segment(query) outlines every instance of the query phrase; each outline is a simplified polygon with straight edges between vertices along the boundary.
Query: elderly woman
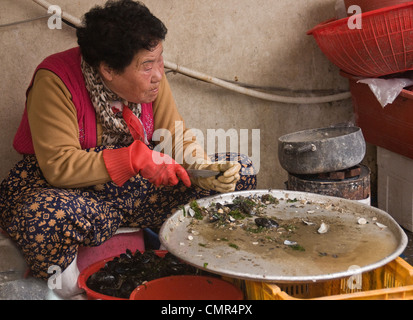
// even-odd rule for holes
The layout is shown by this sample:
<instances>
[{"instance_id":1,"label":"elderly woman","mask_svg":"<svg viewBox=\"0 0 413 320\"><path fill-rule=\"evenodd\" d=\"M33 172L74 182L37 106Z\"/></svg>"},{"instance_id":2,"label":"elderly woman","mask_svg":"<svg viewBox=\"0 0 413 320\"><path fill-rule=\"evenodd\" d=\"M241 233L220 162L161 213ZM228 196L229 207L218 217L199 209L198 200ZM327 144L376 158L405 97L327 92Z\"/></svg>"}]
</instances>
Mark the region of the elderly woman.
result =
<instances>
[{"instance_id":1,"label":"elderly woman","mask_svg":"<svg viewBox=\"0 0 413 320\"><path fill-rule=\"evenodd\" d=\"M14 148L24 156L0 186L0 226L17 244L23 253L33 276L48 279L50 266L58 266L62 269L63 288L59 291L62 296L68 297L76 293L77 266L76 259L79 246L98 246L112 237L119 227L158 228L173 210L195 199L219 193L255 188L256 183L251 163L247 157L237 155L235 159L229 155L217 155L210 160L185 126L176 106L165 74L162 54L167 28L143 4L129 0L108 1L104 7L95 7L85 15L83 27L77 29L78 47L48 57L37 68L27 92L26 107L14 141ZM219 178L189 178L187 168L208 169L221 172ZM161 141L154 141L154 133L158 130L170 133L163 135L162 145L171 145L171 155L155 151ZM176 130L176 123L180 123L183 130Z\"/></svg>"}]
</instances>

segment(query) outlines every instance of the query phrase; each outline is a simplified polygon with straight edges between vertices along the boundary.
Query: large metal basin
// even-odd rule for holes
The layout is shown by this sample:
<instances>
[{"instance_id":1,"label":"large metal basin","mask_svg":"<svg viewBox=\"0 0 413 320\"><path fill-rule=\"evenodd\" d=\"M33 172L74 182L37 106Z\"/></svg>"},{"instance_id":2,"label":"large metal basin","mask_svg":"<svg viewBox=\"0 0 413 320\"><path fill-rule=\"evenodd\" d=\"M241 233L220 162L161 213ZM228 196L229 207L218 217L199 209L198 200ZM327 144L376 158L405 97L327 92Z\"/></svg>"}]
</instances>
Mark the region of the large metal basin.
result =
<instances>
[{"instance_id":1,"label":"large metal basin","mask_svg":"<svg viewBox=\"0 0 413 320\"><path fill-rule=\"evenodd\" d=\"M160 241L171 253L192 265L210 272L234 278L266 282L282 283L287 282L313 282L348 277L378 268L396 259L404 250L408 241L405 233L389 214L381 210L355 201L302 192L275 190L257 190L225 194L198 200L200 206L207 207L212 203L231 203L236 196L258 197L269 193L280 200L279 205L267 207L266 213L280 223L292 219L314 220L321 219L330 225L329 233L315 235L317 226L312 226L308 241L303 237L297 242L307 250L300 252L275 248L265 248L245 246L240 240L238 248L230 247L227 241L212 241L211 234L203 227L199 227L199 232L192 233L194 226L190 225L193 219L188 213L189 205L178 211L165 222L160 231ZM226 235L232 242L236 241L236 232L242 230L234 230ZM359 218L365 218L368 223L364 225L358 225ZM303 230L311 226L304 225L298 227ZM387 226L383 230L376 223ZM288 240L294 241L294 232Z\"/></svg>"}]
</instances>

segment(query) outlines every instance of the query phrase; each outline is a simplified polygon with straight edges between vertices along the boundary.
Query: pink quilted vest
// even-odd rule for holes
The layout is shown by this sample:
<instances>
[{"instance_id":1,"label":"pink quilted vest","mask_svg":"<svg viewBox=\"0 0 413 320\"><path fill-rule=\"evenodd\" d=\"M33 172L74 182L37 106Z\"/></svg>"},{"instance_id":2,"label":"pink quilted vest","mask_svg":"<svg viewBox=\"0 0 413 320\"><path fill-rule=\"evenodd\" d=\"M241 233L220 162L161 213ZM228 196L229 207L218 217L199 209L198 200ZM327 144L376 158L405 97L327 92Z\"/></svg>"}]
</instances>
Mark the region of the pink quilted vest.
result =
<instances>
[{"instance_id":1,"label":"pink quilted vest","mask_svg":"<svg viewBox=\"0 0 413 320\"><path fill-rule=\"evenodd\" d=\"M73 103L76 107L79 130L79 139L82 149L86 149L96 147L97 143L96 128L96 114L88 92L86 88L84 78L81 69L81 57L80 48L76 47L63 52L52 55L46 58L36 69L29 87L26 92L26 105L28 94L33 84L34 78L38 70L42 69L46 69L56 74L63 82L71 94ZM13 146L18 153L25 154L35 154L27 114L27 108L25 108L22 119L14 139ZM153 115L152 104L143 104L141 120L147 133L149 142L153 134Z\"/></svg>"}]
</instances>

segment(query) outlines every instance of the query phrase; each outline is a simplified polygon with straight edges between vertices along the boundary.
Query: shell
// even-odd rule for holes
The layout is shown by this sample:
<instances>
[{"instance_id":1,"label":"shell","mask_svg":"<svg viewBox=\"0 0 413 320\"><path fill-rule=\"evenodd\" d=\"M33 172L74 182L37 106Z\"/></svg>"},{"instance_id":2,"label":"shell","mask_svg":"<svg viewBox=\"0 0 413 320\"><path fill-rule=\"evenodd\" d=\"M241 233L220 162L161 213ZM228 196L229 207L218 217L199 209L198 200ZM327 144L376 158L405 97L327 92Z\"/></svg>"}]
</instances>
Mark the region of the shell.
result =
<instances>
[{"instance_id":1,"label":"shell","mask_svg":"<svg viewBox=\"0 0 413 320\"><path fill-rule=\"evenodd\" d=\"M294 246L297 245L297 242L286 240L284 241L284 245L290 246Z\"/></svg>"},{"instance_id":2,"label":"shell","mask_svg":"<svg viewBox=\"0 0 413 320\"><path fill-rule=\"evenodd\" d=\"M188 212L192 218L193 217L195 216L195 211L191 208L188 209Z\"/></svg>"},{"instance_id":3,"label":"shell","mask_svg":"<svg viewBox=\"0 0 413 320\"><path fill-rule=\"evenodd\" d=\"M384 229L388 227L387 226L380 223L376 222L376 224L380 229Z\"/></svg>"},{"instance_id":4,"label":"shell","mask_svg":"<svg viewBox=\"0 0 413 320\"><path fill-rule=\"evenodd\" d=\"M367 224L367 220L364 218L360 218L359 220L358 218L358 223L359 225L363 225Z\"/></svg>"},{"instance_id":5,"label":"shell","mask_svg":"<svg viewBox=\"0 0 413 320\"><path fill-rule=\"evenodd\" d=\"M275 220L266 218L257 218L254 220L257 226L267 228L278 228L279 226L279 225Z\"/></svg>"},{"instance_id":6,"label":"shell","mask_svg":"<svg viewBox=\"0 0 413 320\"><path fill-rule=\"evenodd\" d=\"M310 226L315 225L315 223L308 221L302 220L302 222L306 225Z\"/></svg>"},{"instance_id":7,"label":"shell","mask_svg":"<svg viewBox=\"0 0 413 320\"><path fill-rule=\"evenodd\" d=\"M324 234L328 232L329 228L329 226L323 222L317 232L320 234Z\"/></svg>"}]
</instances>

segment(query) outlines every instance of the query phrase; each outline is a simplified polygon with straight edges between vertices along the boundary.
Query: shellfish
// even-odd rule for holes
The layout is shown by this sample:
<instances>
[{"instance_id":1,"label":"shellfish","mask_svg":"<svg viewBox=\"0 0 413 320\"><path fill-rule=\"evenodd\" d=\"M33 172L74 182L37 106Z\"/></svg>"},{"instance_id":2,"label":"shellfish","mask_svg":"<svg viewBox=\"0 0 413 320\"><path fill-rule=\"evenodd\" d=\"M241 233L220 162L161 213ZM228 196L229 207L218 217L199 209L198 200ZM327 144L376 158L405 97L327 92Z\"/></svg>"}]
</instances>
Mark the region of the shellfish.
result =
<instances>
[{"instance_id":1,"label":"shellfish","mask_svg":"<svg viewBox=\"0 0 413 320\"><path fill-rule=\"evenodd\" d=\"M320 234L324 234L328 232L329 228L329 226L323 222L317 232Z\"/></svg>"},{"instance_id":2,"label":"shellfish","mask_svg":"<svg viewBox=\"0 0 413 320\"><path fill-rule=\"evenodd\" d=\"M184 275L209 274L185 263L168 252L163 258L159 256L153 251L149 250L142 253L138 250L134 254L128 249L126 253L122 254L111 261L107 262L104 267L89 277L86 283L90 289L105 295L121 298L128 298L133 290L138 286L148 281L167 276L176 275Z\"/></svg>"},{"instance_id":3,"label":"shellfish","mask_svg":"<svg viewBox=\"0 0 413 320\"><path fill-rule=\"evenodd\" d=\"M266 218L257 218L254 220L257 226L267 228L278 228L279 226L279 225L275 220Z\"/></svg>"}]
</instances>

